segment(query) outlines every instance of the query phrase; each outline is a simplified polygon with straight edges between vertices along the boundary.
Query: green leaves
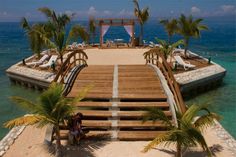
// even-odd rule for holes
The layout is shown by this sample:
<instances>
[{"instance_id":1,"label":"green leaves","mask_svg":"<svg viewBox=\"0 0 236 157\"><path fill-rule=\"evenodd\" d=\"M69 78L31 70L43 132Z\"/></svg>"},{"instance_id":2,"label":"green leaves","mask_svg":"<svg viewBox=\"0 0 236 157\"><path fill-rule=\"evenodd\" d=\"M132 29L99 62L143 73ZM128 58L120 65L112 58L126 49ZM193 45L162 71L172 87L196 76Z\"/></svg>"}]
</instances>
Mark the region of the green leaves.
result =
<instances>
[{"instance_id":1,"label":"green leaves","mask_svg":"<svg viewBox=\"0 0 236 157\"><path fill-rule=\"evenodd\" d=\"M80 36L82 40L87 42L89 39L89 35L85 29L81 26L80 25L76 25L72 27L68 36L67 37L65 28L67 24L69 24L74 14L70 15L64 14L59 14L57 15L54 10L52 10L46 7L43 7L38 9L41 12L48 18L47 22L42 24L36 24L32 26L31 27L25 18L22 19L21 26L27 31L30 41L31 49L36 53L40 55L41 50L45 47L50 48L57 48L57 52L58 52L62 63L63 61L63 54L67 44L72 41L76 41Z\"/></svg>"},{"instance_id":2,"label":"green leaves","mask_svg":"<svg viewBox=\"0 0 236 157\"><path fill-rule=\"evenodd\" d=\"M161 20L160 23L164 26L166 33L167 31L168 37L168 42L171 43L171 37L176 33L178 28L177 25L177 20L175 19L170 19L172 20L165 19L167 20Z\"/></svg>"},{"instance_id":3,"label":"green leaves","mask_svg":"<svg viewBox=\"0 0 236 157\"><path fill-rule=\"evenodd\" d=\"M135 16L139 19L140 24L142 25L148 20L149 16L149 8L147 7L141 10L139 6L138 0L133 0L135 8L134 7L134 12Z\"/></svg>"},{"instance_id":4,"label":"green leaves","mask_svg":"<svg viewBox=\"0 0 236 157\"><path fill-rule=\"evenodd\" d=\"M194 18L190 15L191 16L187 17L184 15L182 13L178 20L174 19L170 20L166 19L167 20L161 20L160 23L163 24L168 35L169 40L168 38L169 44L171 41L171 37L176 33L177 33L183 36L184 41L183 43L185 47L185 55L186 57L187 48L188 50L189 41L191 37L195 38L199 38L201 36L200 32L203 30L208 30L208 28L206 25L202 25L201 22L204 20L200 18L196 19L192 19Z\"/></svg>"},{"instance_id":5,"label":"green leaves","mask_svg":"<svg viewBox=\"0 0 236 157\"><path fill-rule=\"evenodd\" d=\"M52 83L48 89L40 95L39 102L35 103L20 97L13 97L11 98L16 104L25 109L30 113L29 115L17 118L10 121L6 123L5 124L6 127L11 127L21 125L31 125L36 124L40 127L43 127L44 125L51 124L58 126L60 122L63 122L64 118L74 114L75 108L74 104L81 100L78 96L75 100L66 98L62 95L63 91L63 86L56 83ZM84 96L84 94L83 94L79 96Z\"/></svg>"},{"instance_id":6,"label":"green leaves","mask_svg":"<svg viewBox=\"0 0 236 157\"><path fill-rule=\"evenodd\" d=\"M166 40L160 40L162 39L155 38L157 42L161 45L159 49L160 49L164 56L167 61L168 56L172 55L173 50L178 46L182 44L183 44L183 40L180 40L172 44L169 44L171 43L164 41Z\"/></svg>"},{"instance_id":7,"label":"green leaves","mask_svg":"<svg viewBox=\"0 0 236 157\"><path fill-rule=\"evenodd\" d=\"M214 120L219 120L220 118L217 114L210 112L208 108L207 109L208 105L204 104L202 105L193 105L189 107L187 111L183 114L182 114L177 111L176 110L177 122L178 122L177 126L173 125L172 126L171 120L168 119L162 110L156 108L152 109L150 109L148 113L144 115L144 120L162 120L167 126L169 130L164 133L163 134L158 136L144 148L143 152L146 152L151 149L155 146L163 143L165 147L171 144L176 144L182 148L184 147L189 148L187 147L197 146L198 143L201 147L202 147L205 152L206 150L208 157L212 156L211 152L208 147L206 142L201 132L205 128L214 124ZM195 120L193 120L197 117L195 116L200 116ZM198 114L201 112L201 115Z\"/></svg>"},{"instance_id":8,"label":"green leaves","mask_svg":"<svg viewBox=\"0 0 236 157\"><path fill-rule=\"evenodd\" d=\"M83 27L79 25L76 25L72 27L70 31L67 39L67 43L71 42L73 40L78 40L78 39L80 36L82 40L87 42L89 39L89 35Z\"/></svg>"}]
</instances>

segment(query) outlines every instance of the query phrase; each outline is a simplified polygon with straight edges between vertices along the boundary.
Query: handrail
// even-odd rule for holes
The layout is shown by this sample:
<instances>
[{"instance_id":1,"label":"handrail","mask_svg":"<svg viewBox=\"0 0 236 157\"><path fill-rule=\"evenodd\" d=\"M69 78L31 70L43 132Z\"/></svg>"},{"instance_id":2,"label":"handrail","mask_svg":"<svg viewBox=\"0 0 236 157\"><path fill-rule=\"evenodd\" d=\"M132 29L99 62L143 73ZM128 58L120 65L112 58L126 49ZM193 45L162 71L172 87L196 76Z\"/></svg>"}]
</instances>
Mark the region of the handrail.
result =
<instances>
[{"instance_id":1,"label":"handrail","mask_svg":"<svg viewBox=\"0 0 236 157\"><path fill-rule=\"evenodd\" d=\"M74 49L76 50L64 50L72 53L70 54L69 54L67 58L62 65L59 71L54 79L54 82L65 84L67 83L69 76L71 73L73 68L77 66L87 65L87 61L88 57L87 55L83 50L79 49Z\"/></svg>"},{"instance_id":2,"label":"handrail","mask_svg":"<svg viewBox=\"0 0 236 157\"><path fill-rule=\"evenodd\" d=\"M144 53L144 57L146 60L146 64L152 64L156 66L161 70L167 81L168 85L174 96L174 98L178 107L178 110L182 113L184 113L186 111L186 107L185 105L181 94L179 85L176 80L169 65L163 55L160 51L159 48L154 48Z\"/></svg>"}]
</instances>

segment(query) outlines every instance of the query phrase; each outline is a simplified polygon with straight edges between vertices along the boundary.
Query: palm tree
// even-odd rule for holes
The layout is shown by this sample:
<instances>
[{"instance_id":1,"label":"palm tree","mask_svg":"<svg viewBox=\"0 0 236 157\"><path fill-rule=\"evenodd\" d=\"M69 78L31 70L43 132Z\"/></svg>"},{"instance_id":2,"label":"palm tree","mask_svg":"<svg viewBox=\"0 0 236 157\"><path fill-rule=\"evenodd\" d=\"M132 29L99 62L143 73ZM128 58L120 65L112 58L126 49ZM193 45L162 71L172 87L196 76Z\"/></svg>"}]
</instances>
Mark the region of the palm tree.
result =
<instances>
[{"instance_id":1,"label":"palm tree","mask_svg":"<svg viewBox=\"0 0 236 157\"><path fill-rule=\"evenodd\" d=\"M178 28L177 32L181 35L183 36L184 40L185 52L184 50L185 56L186 58L187 56L187 52L189 44L189 41L191 37L198 38L200 37L200 32L203 30L208 30L208 27L206 25L202 25L201 22L204 20L200 18L194 20L192 16L186 17L186 16L182 14L179 19L178 22Z\"/></svg>"},{"instance_id":2,"label":"palm tree","mask_svg":"<svg viewBox=\"0 0 236 157\"><path fill-rule=\"evenodd\" d=\"M92 36L93 40L93 44L95 40L96 26L96 25L94 17L90 17L89 22L89 36Z\"/></svg>"},{"instance_id":3,"label":"palm tree","mask_svg":"<svg viewBox=\"0 0 236 157\"><path fill-rule=\"evenodd\" d=\"M138 18L140 25L140 37L139 37L141 45L143 42L143 27L145 23L149 18L149 8L147 7L141 10L139 6L138 0L133 0L135 8L134 6L134 15Z\"/></svg>"},{"instance_id":4,"label":"palm tree","mask_svg":"<svg viewBox=\"0 0 236 157\"><path fill-rule=\"evenodd\" d=\"M176 157L181 157L182 155L182 148L187 148L193 146L197 146L198 143L201 147L202 147L204 151L206 151L209 157L212 157L211 152L208 147L206 142L202 134L202 132L205 128L214 124L215 119L219 120L220 118L218 115L209 111L206 105L191 105L186 112L182 114L178 112L176 112L177 118L177 126L173 124L171 120L166 116L162 110L155 108L150 109L148 113L145 115L144 120L150 120L150 119L154 121L159 119L160 120L167 126L168 130L163 134L157 137L144 148L143 152L147 152L155 146L160 144L163 143L168 146L168 145L172 144L176 144L177 148L177 150ZM205 111L205 114L201 114L197 119L194 119L201 110L201 112Z\"/></svg>"},{"instance_id":5,"label":"palm tree","mask_svg":"<svg viewBox=\"0 0 236 157\"><path fill-rule=\"evenodd\" d=\"M164 24L164 27L168 35L168 43L171 43L171 39L174 34L176 33L177 29L177 20L175 19L170 19L172 20L165 19L167 20L161 20L160 22L163 26Z\"/></svg>"},{"instance_id":6,"label":"palm tree","mask_svg":"<svg viewBox=\"0 0 236 157\"><path fill-rule=\"evenodd\" d=\"M40 58L40 54L43 48L47 47L46 46L44 41L40 35L34 31L32 30L37 30L37 32L45 33L44 27L43 24L35 24L31 26L27 20L28 19L24 18L21 21L21 26L25 31L28 37L30 43L30 47L32 51L32 52L36 54L38 58Z\"/></svg>"},{"instance_id":7,"label":"palm tree","mask_svg":"<svg viewBox=\"0 0 236 157\"><path fill-rule=\"evenodd\" d=\"M183 40L180 40L172 44L171 44L168 42L167 41L156 38L155 38L160 45L161 45L159 49L160 49L160 50L163 54L166 60L167 60L168 56L172 55L172 53L174 49L175 48L180 45L183 44Z\"/></svg>"},{"instance_id":8,"label":"palm tree","mask_svg":"<svg viewBox=\"0 0 236 157\"><path fill-rule=\"evenodd\" d=\"M39 12L40 11L45 14L48 19L48 21L45 25L45 27L49 35L50 34L51 35L50 38L49 38L42 33L38 32L50 46L56 47L58 51L62 64L63 62L63 54L67 44L73 39L75 40L79 37L81 37L82 40L87 41L88 39L88 34L84 28L78 24L72 27L70 31L68 36L66 36L66 26L71 20L73 16L73 14L70 16L66 14L64 14L56 15L55 11L52 10L48 8L44 7L45 8L39 8Z\"/></svg>"},{"instance_id":9,"label":"palm tree","mask_svg":"<svg viewBox=\"0 0 236 157\"><path fill-rule=\"evenodd\" d=\"M88 89L86 89L77 96L76 98L72 99L65 98L63 95L63 86L56 83L52 83L48 90L42 93L40 97L39 96L39 101L35 103L20 97L11 97L12 100L18 105L30 113L30 114L14 119L9 121L4 124L6 128L11 128L15 126L26 125L37 125L37 127L42 127L46 125L51 124L54 126L56 135L56 156L61 156L62 154L61 149L61 145L59 129L59 124L63 123L63 120L67 117L73 114L76 108L74 104L82 99L85 95Z\"/></svg>"}]
</instances>

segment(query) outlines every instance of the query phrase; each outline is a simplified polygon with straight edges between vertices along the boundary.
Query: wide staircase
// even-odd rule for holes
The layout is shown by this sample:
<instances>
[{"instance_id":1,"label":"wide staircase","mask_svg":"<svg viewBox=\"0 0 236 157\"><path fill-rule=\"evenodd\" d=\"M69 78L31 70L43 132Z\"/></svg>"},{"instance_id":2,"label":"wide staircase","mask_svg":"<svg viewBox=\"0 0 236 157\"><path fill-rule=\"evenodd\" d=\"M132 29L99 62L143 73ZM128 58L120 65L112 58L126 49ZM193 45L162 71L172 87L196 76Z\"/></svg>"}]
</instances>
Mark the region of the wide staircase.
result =
<instances>
[{"instance_id":1,"label":"wide staircase","mask_svg":"<svg viewBox=\"0 0 236 157\"><path fill-rule=\"evenodd\" d=\"M153 122L149 121L143 122L144 113L147 113L147 108L152 107L157 107L163 110L167 116L171 119L172 117L167 99L162 87L160 81L152 67L145 65L132 65L98 66L92 65L83 69L76 78L71 91L67 96L70 98L76 97L79 93L83 92L83 89L92 86L85 98L82 102L77 103L78 111L84 115L83 126L85 130L89 130L87 137L92 136L98 136L106 138L110 138L116 140L149 140L164 132L166 129L165 125L160 121ZM67 131L63 130L61 131L62 137L66 137Z\"/></svg>"},{"instance_id":2,"label":"wide staircase","mask_svg":"<svg viewBox=\"0 0 236 157\"><path fill-rule=\"evenodd\" d=\"M86 138L96 139L100 138L118 140L151 140L160 134L164 133L167 129L165 125L160 121L143 121L144 115L148 113L146 109L153 107L163 110L166 115L176 124L175 114L173 110L173 103L169 104L171 98L166 95L166 89L163 88L163 80L161 81L154 67L158 67L162 72L173 95L173 100L177 105L176 109L183 112L185 108L182 103L182 98L175 80L172 78L173 76L169 74L170 72L166 63L159 63L159 59L157 59L156 51L151 51L145 54L145 58L148 64L144 65L85 65L86 61L84 56L81 63L69 61L65 67L77 66L79 70L74 70L75 75L68 80L68 76L65 74L58 76L57 79L61 78L59 82L64 82L66 91L65 93L66 97L71 98L77 97L79 93L83 93L84 89L90 89L82 101L77 103L78 111L82 113L84 116L82 123L83 129L90 132L86 134ZM62 139L68 140L68 128L65 126L61 126L60 134Z\"/></svg>"}]
</instances>

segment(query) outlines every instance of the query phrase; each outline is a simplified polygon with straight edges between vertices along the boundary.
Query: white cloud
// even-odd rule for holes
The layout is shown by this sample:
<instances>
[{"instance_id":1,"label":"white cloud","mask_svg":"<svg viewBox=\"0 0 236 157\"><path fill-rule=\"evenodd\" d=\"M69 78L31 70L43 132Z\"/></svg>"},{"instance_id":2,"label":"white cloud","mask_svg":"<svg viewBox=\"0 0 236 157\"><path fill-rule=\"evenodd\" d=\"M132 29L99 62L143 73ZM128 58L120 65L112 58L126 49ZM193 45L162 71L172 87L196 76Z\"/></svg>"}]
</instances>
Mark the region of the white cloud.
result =
<instances>
[{"instance_id":1,"label":"white cloud","mask_svg":"<svg viewBox=\"0 0 236 157\"><path fill-rule=\"evenodd\" d=\"M64 14L70 15L74 14L74 12L70 10L68 10L64 12L66 13Z\"/></svg>"},{"instance_id":2,"label":"white cloud","mask_svg":"<svg viewBox=\"0 0 236 157\"><path fill-rule=\"evenodd\" d=\"M194 14L199 14L201 11L198 7L194 6L191 8L191 13Z\"/></svg>"},{"instance_id":3,"label":"white cloud","mask_svg":"<svg viewBox=\"0 0 236 157\"><path fill-rule=\"evenodd\" d=\"M104 10L103 13L105 15L111 15L112 13L112 12L108 10Z\"/></svg>"},{"instance_id":4,"label":"white cloud","mask_svg":"<svg viewBox=\"0 0 236 157\"><path fill-rule=\"evenodd\" d=\"M222 5L221 8L223 11L223 12L228 13L232 13L236 11L236 9L234 5Z\"/></svg>"},{"instance_id":5,"label":"white cloud","mask_svg":"<svg viewBox=\"0 0 236 157\"><path fill-rule=\"evenodd\" d=\"M97 12L95 8L96 7L91 6L88 10L88 15L93 16L97 14Z\"/></svg>"},{"instance_id":6,"label":"white cloud","mask_svg":"<svg viewBox=\"0 0 236 157\"><path fill-rule=\"evenodd\" d=\"M123 10L121 10L118 14L118 16L124 16L122 17L127 16L133 16L133 12L125 10L124 8Z\"/></svg>"},{"instance_id":7,"label":"white cloud","mask_svg":"<svg viewBox=\"0 0 236 157\"><path fill-rule=\"evenodd\" d=\"M5 11L1 14L6 15L7 15L7 12Z\"/></svg>"}]
</instances>

